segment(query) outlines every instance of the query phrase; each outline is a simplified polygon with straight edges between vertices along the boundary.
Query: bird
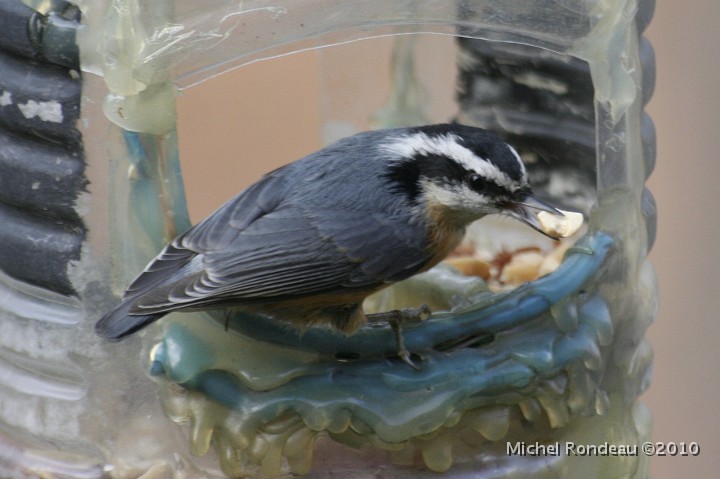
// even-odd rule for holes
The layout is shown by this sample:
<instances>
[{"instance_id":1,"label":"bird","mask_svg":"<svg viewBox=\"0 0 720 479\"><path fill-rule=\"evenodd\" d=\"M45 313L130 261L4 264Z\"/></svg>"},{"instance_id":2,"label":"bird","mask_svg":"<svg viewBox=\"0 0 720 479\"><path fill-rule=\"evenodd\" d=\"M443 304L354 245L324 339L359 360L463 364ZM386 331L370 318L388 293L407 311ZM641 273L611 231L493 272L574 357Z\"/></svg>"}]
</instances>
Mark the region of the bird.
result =
<instances>
[{"instance_id":1,"label":"bird","mask_svg":"<svg viewBox=\"0 0 720 479\"><path fill-rule=\"evenodd\" d=\"M368 295L435 266L460 244L468 224L489 214L508 215L545 234L536 216L541 210L561 217L560 211L533 196L525 166L516 150L493 131L455 123L439 124L368 131L351 136L270 172L169 243L128 286L119 304L96 322L95 332L108 341L119 341L171 312L229 308L282 321L302 330L312 327L328 327L350 335L368 320L361 305ZM398 355L412 366L399 334Z\"/></svg>"}]
</instances>

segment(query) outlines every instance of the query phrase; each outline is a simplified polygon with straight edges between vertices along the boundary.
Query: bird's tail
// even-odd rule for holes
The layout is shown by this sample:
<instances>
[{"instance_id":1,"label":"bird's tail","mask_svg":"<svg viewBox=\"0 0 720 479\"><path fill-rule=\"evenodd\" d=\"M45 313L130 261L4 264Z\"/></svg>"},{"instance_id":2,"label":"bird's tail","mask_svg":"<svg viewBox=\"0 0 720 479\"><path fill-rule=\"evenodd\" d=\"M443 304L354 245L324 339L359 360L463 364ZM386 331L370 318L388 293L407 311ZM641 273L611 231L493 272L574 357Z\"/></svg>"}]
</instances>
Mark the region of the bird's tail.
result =
<instances>
[{"instance_id":1,"label":"bird's tail","mask_svg":"<svg viewBox=\"0 0 720 479\"><path fill-rule=\"evenodd\" d=\"M119 304L116 308L105 315L96 323L95 328L96 333L103 338L113 342L118 341L146 326L165 315L167 313L161 313L145 315L137 315L128 313L132 305L132 300L126 300Z\"/></svg>"}]
</instances>

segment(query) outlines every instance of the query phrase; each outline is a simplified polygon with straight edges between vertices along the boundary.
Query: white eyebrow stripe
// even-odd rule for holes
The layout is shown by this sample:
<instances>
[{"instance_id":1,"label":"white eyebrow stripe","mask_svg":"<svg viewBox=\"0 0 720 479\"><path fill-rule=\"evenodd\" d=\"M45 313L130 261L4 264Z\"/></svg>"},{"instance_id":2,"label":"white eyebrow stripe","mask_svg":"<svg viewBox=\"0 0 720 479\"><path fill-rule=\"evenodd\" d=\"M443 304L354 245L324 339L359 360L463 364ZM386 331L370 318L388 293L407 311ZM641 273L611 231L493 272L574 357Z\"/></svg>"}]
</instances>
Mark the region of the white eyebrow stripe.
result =
<instances>
[{"instance_id":1,"label":"white eyebrow stripe","mask_svg":"<svg viewBox=\"0 0 720 479\"><path fill-rule=\"evenodd\" d=\"M526 177L527 175L526 169L524 163L521 158L519 154L513 146L509 144L506 144L514 156L520 168L522 177Z\"/></svg>"},{"instance_id":2,"label":"white eyebrow stripe","mask_svg":"<svg viewBox=\"0 0 720 479\"><path fill-rule=\"evenodd\" d=\"M514 183L511 178L486 159L479 157L459 143L460 139L456 135L448 134L432 138L423 133L417 133L412 135L396 138L381 146L387 150L399 156L400 159L408 159L418 154L432 154L448 156L452 158L470 171L473 171L507 189L512 189Z\"/></svg>"}]
</instances>

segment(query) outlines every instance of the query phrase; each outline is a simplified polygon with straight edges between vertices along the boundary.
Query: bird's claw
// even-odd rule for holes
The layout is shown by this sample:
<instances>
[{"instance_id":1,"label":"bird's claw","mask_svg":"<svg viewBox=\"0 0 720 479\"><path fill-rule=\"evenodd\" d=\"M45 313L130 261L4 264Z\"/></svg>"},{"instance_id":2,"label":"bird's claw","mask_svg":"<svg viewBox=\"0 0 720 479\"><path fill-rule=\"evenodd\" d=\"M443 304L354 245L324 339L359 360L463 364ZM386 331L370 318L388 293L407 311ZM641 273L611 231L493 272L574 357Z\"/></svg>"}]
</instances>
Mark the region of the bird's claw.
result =
<instances>
[{"instance_id":1,"label":"bird's claw","mask_svg":"<svg viewBox=\"0 0 720 479\"><path fill-rule=\"evenodd\" d=\"M414 370L419 372L421 368L412 361L410 352L406 349L402 349L404 350L398 350L397 354L400 359Z\"/></svg>"},{"instance_id":2,"label":"bird's claw","mask_svg":"<svg viewBox=\"0 0 720 479\"><path fill-rule=\"evenodd\" d=\"M430 308L427 304L424 304L419 307L414 309L405 309L400 311L401 315L402 315L404 320L420 321L424 321L428 319L432 312Z\"/></svg>"},{"instance_id":3,"label":"bird's claw","mask_svg":"<svg viewBox=\"0 0 720 479\"><path fill-rule=\"evenodd\" d=\"M420 367L415 364L411 358L411 353L405 348L404 341L402 334L402 322L406 320L419 321L425 320L430 317L431 311L428 305L425 304L417 308L411 309L397 310L389 312L392 315L387 319L396 337L397 351L397 356L414 370L419 371Z\"/></svg>"}]
</instances>

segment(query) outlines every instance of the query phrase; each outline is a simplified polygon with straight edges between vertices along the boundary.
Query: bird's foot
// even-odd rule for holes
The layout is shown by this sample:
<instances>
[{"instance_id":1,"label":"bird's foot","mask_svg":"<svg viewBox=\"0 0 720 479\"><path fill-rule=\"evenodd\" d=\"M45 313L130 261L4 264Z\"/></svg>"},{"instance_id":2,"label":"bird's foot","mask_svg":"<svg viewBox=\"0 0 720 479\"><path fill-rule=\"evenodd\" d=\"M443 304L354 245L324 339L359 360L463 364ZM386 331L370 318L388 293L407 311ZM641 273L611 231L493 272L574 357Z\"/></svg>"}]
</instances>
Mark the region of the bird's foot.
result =
<instances>
[{"instance_id":1,"label":"bird's foot","mask_svg":"<svg viewBox=\"0 0 720 479\"><path fill-rule=\"evenodd\" d=\"M366 316L368 322L417 321L423 321L429 318L431 314L431 310L428 305L424 304L417 308L408 308L400 310L393 310L385 312L370 314Z\"/></svg>"},{"instance_id":2,"label":"bird's foot","mask_svg":"<svg viewBox=\"0 0 720 479\"><path fill-rule=\"evenodd\" d=\"M394 310L386 312L369 315L367 317L368 321L376 322L381 321L389 322L396 339L397 351L397 355L400 359L411 367L416 370L421 370L411 359L411 353L405 348L402 332L402 323L405 321L421 321L429 318L431 311L427 305L423 305L417 308L411 308L400 310Z\"/></svg>"},{"instance_id":3,"label":"bird's foot","mask_svg":"<svg viewBox=\"0 0 720 479\"><path fill-rule=\"evenodd\" d=\"M421 369L411 360L411 353L407 349L404 344L404 340L402 334L402 325L401 327L402 319L396 318L389 319L389 323L392 329L395 336L397 349L397 354L400 359L407 364L416 371Z\"/></svg>"}]
</instances>

